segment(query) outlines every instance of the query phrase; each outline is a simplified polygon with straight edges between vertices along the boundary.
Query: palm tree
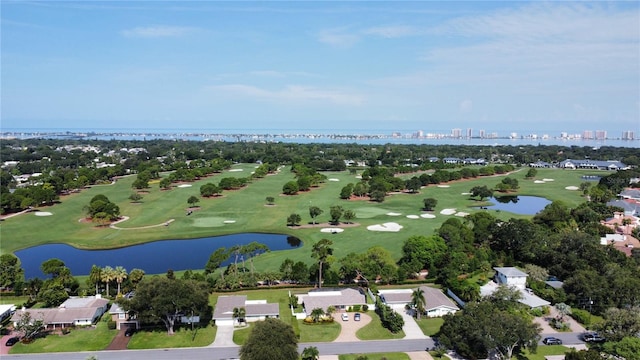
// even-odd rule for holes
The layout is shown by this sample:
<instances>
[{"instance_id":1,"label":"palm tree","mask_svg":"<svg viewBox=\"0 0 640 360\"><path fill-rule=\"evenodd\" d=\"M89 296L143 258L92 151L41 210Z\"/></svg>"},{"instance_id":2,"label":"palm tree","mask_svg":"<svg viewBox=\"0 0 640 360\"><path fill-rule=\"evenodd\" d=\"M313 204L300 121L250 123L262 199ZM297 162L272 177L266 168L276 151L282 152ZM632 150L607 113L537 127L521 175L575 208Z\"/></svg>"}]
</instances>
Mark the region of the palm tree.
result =
<instances>
[{"instance_id":1,"label":"palm tree","mask_svg":"<svg viewBox=\"0 0 640 360\"><path fill-rule=\"evenodd\" d=\"M415 311L415 315L416 315L418 319L420 319L425 310L425 305L424 292L425 291L420 288L418 288L412 292L411 301L411 305Z\"/></svg>"},{"instance_id":2,"label":"palm tree","mask_svg":"<svg viewBox=\"0 0 640 360\"><path fill-rule=\"evenodd\" d=\"M237 308L237 307L233 309L233 318L237 319L238 323L243 323L245 322L246 310L244 307Z\"/></svg>"},{"instance_id":3,"label":"palm tree","mask_svg":"<svg viewBox=\"0 0 640 360\"><path fill-rule=\"evenodd\" d=\"M314 244L312 250L312 257L318 260L319 268L319 276L318 287L321 288L322 286L322 274L323 264L326 263L329 258L333 253L333 249L330 246L334 244L331 240L327 239L322 239Z\"/></svg>"},{"instance_id":4,"label":"palm tree","mask_svg":"<svg viewBox=\"0 0 640 360\"><path fill-rule=\"evenodd\" d=\"M336 310L335 306L331 305L329 306L328 306L325 312L326 315L328 316L332 316L332 314L336 312Z\"/></svg>"},{"instance_id":5,"label":"palm tree","mask_svg":"<svg viewBox=\"0 0 640 360\"><path fill-rule=\"evenodd\" d=\"M301 356L303 360L317 360L319 357L319 351L316 347L312 346L310 347L305 347L303 351Z\"/></svg>"},{"instance_id":6,"label":"palm tree","mask_svg":"<svg viewBox=\"0 0 640 360\"><path fill-rule=\"evenodd\" d=\"M93 265L90 271L89 277L89 281L94 284L95 284L95 294L97 295L99 291L98 286L99 288L99 284L102 280L101 273L102 271L100 267L96 265Z\"/></svg>"},{"instance_id":7,"label":"palm tree","mask_svg":"<svg viewBox=\"0 0 640 360\"><path fill-rule=\"evenodd\" d=\"M110 266L106 266L101 272L101 279L106 285L106 296L109 296L109 283L114 280L114 274L115 270L111 267Z\"/></svg>"},{"instance_id":8,"label":"palm tree","mask_svg":"<svg viewBox=\"0 0 640 360\"><path fill-rule=\"evenodd\" d=\"M121 266L117 266L115 267L113 276L117 283L117 296L120 296L121 293L120 288L121 284L127 277L127 272L125 268Z\"/></svg>"},{"instance_id":9,"label":"palm tree","mask_svg":"<svg viewBox=\"0 0 640 360\"><path fill-rule=\"evenodd\" d=\"M324 310L323 310L320 308L314 308L310 314L314 322L318 322L320 318L321 317L325 314Z\"/></svg>"}]
</instances>

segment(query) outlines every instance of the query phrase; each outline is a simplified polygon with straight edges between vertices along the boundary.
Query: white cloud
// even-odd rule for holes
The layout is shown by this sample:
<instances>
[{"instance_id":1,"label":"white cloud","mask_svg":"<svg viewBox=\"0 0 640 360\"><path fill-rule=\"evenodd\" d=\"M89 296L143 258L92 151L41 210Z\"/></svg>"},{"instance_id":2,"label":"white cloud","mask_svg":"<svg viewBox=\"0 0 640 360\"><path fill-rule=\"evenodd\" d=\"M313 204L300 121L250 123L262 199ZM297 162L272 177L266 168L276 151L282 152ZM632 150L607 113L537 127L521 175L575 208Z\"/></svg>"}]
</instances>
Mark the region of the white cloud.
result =
<instances>
[{"instance_id":1,"label":"white cloud","mask_svg":"<svg viewBox=\"0 0 640 360\"><path fill-rule=\"evenodd\" d=\"M326 44L336 47L351 47L360 40L359 36L354 34L347 33L345 28L335 28L333 29L325 29L320 31L317 36L319 41Z\"/></svg>"},{"instance_id":2,"label":"white cloud","mask_svg":"<svg viewBox=\"0 0 640 360\"><path fill-rule=\"evenodd\" d=\"M250 85L238 84L227 84L225 85L218 85L206 87L209 90L219 92L229 95L236 95L261 100L285 102L310 101L315 102L325 102L340 105L358 106L363 104L365 100L364 96L340 90L328 89L319 89L314 87L294 85L288 85L280 90L269 90Z\"/></svg>"},{"instance_id":3,"label":"white cloud","mask_svg":"<svg viewBox=\"0 0 640 360\"><path fill-rule=\"evenodd\" d=\"M471 100L467 99L465 99L459 104L459 108L460 112L465 113L471 112L473 108L473 103Z\"/></svg>"},{"instance_id":4,"label":"white cloud","mask_svg":"<svg viewBox=\"0 0 640 360\"><path fill-rule=\"evenodd\" d=\"M168 26L151 26L147 27L137 27L130 29L122 30L121 34L126 37L139 38L150 38L173 37L179 37L195 31L197 29L192 27Z\"/></svg>"},{"instance_id":5,"label":"white cloud","mask_svg":"<svg viewBox=\"0 0 640 360\"><path fill-rule=\"evenodd\" d=\"M409 26L383 26L379 27L375 27L369 28L364 30L363 33L367 35L373 35L385 38L396 38L415 35L419 34L419 32L416 28Z\"/></svg>"}]
</instances>

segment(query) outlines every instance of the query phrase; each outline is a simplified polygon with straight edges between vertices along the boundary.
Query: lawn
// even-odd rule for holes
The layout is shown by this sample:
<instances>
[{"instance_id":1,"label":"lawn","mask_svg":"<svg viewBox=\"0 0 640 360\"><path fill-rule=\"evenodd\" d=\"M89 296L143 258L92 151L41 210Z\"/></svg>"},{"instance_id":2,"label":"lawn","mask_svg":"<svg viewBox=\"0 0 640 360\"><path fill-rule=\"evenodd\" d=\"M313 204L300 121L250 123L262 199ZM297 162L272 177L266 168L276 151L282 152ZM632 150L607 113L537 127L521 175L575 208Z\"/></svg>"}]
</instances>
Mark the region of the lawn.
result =
<instances>
[{"instance_id":1,"label":"lawn","mask_svg":"<svg viewBox=\"0 0 640 360\"><path fill-rule=\"evenodd\" d=\"M305 324L302 320L298 320L298 323L300 331L300 342L304 343L315 342L330 342L336 339L339 335L341 331L341 325L335 321L331 323L311 324Z\"/></svg>"},{"instance_id":2,"label":"lawn","mask_svg":"<svg viewBox=\"0 0 640 360\"><path fill-rule=\"evenodd\" d=\"M365 326L356 331L356 335L358 339L363 340L380 340L397 339L401 339L405 337L405 333L402 330L395 334L391 332L382 326L380 318L375 312L369 311L367 314L372 318L371 322Z\"/></svg>"},{"instance_id":3,"label":"lawn","mask_svg":"<svg viewBox=\"0 0 640 360\"><path fill-rule=\"evenodd\" d=\"M150 187L139 205L128 201L134 176L121 178L113 185L94 186L79 193L63 197L59 205L38 209L51 212L52 216L36 216L30 213L7 219L2 224L3 240L0 244L0 252L5 253L46 243L66 243L76 247L88 249L112 248L165 239L183 239L251 232L274 233L296 236L305 244L314 243L329 236L334 243L334 256L339 258L351 252L361 253L374 246L383 246L396 258L400 258L402 241L410 236L430 234L450 217L439 213L442 209L453 208L467 212L488 211L502 219L527 216L489 210L479 210L472 207L482 204L464 194L477 185L495 186L503 176L489 177L453 182L446 188L431 185L422 189L419 194L396 194L388 196L382 204L361 200L341 200L338 195L344 185L358 181L355 176L346 172L326 172L325 176L339 181L328 181L309 191L293 196L280 196L283 184L295 178L286 167L280 173L256 180L243 189L223 192L221 197L201 199L199 210L186 217L187 197L199 194L199 187L208 182L218 183L222 177L248 175L254 165L242 164L235 167L244 171L226 172L194 182L191 187L176 187L168 191L160 191L157 186ZM566 190L565 186L578 186L582 181L580 176L594 171L574 171L551 169L539 169L537 179L554 179L539 185L532 179L524 179L525 169L509 175L519 180L520 186L519 195L543 196L551 200L561 200L572 207L583 201L580 192ZM320 232L320 228L296 229L286 227L286 219L292 213L300 214L303 223L310 222L309 206L317 206L325 211L315 220L326 223L329 218L329 209L333 204L355 212L358 226L345 229L344 233L328 235ZM117 225L130 230L118 230L78 221L84 217L83 207L97 194L103 194L120 206L121 214L131 218ZM296 249L270 252L256 258L255 266L258 271L275 270L286 257L311 263L311 246L302 246ZM434 219L409 219L405 215L419 215L426 197L438 198ZM400 232L376 232L367 230L367 226L393 221L404 227ZM232 219L237 223L218 226L211 219ZM133 228L161 224L175 218L171 225L138 229ZM266 206L266 196L275 197L275 206ZM402 216L388 216L390 212L400 213ZM193 269L198 269L203 264L194 264Z\"/></svg>"},{"instance_id":4,"label":"lawn","mask_svg":"<svg viewBox=\"0 0 640 360\"><path fill-rule=\"evenodd\" d=\"M19 343L14 345L10 351L11 354L43 353L48 352L65 352L88 351L95 351L104 350L111 342L117 333L116 330L109 330L105 321L99 321L95 328L80 328L71 330L70 334L62 335L53 334L40 338L29 344L25 344Z\"/></svg>"},{"instance_id":5,"label":"lawn","mask_svg":"<svg viewBox=\"0 0 640 360\"><path fill-rule=\"evenodd\" d=\"M132 337L128 345L128 349L148 349L169 348L192 347L201 347L209 345L214 342L217 329L213 326L208 326L201 328L196 328L192 331L189 326L177 328L173 336L168 336L166 329L156 329L147 331L143 330L136 332Z\"/></svg>"},{"instance_id":6,"label":"lawn","mask_svg":"<svg viewBox=\"0 0 640 360\"><path fill-rule=\"evenodd\" d=\"M359 356L365 356L369 360L379 360L383 359L390 360L410 360L410 357L405 353L371 353L367 354L355 354L339 355L338 360L357 360Z\"/></svg>"},{"instance_id":7,"label":"lawn","mask_svg":"<svg viewBox=\"0 0 640 360\"><path fill-rule=\"evenodd\" d=\"M416 321L418 325L424 334L431 337L435 335L439 332L440 328L444 322L443 318L437 318L439 317L434 318L422 317L421 319Z\"/></svg>"},{"instance_id":8,"label":"lawn","mask_svg":"<svg viewBox=\"0 0 640 360\"><path fill-rule=\"evenodd\" d=\"M571 349L561 345L539 345L537 348L536 353L532 353L528 350L524 350L522 355L513 356L519 360L529 359L530 360L544 360L545 356L554 355L563 355Z\"/></svg>"}]
</instances>

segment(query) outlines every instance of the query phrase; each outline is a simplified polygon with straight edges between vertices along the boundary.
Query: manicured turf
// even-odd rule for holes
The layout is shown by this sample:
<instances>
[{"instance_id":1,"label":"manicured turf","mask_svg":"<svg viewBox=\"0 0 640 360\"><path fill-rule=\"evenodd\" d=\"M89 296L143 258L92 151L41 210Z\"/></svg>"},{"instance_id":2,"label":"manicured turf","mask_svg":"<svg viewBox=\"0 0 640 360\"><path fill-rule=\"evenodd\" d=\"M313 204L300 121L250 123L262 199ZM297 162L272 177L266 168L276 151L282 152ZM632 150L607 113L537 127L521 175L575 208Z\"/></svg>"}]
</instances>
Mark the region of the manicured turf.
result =
<instances>
[{"instance_id":1,"label":"manicured turf","mask_svg":"<svg viewBox=\"0 0 640 360\"><path fill-rule=\"evenodd\" d=\"M336 339L339 335L341 331L341 325L337 322L317 324L305 324L302 320L298 320L298 323L300 331L300 343L321 342L330 342Z\"/></svg>"},{"instance_id":2,"label":"manicured turf","mask_svg":"<svg viewBox=\"0 0 640 360\"><path fill-rule=\"evenodd\" d=\"M363 340L380 340L397 339L401 339L405 337L404 331L402 330L395 334L391 332L382 326L379 316L373 311L369 311L367 314L372 318L371 322L365 326L356 331L356 335L358 339Z\"/></svg>"},{"instance_id":3,"label":"manicured turf","mask_svg":"<svg viewBox=\"0 0 640 360\"><path fill-rule=\"evenodd\" d=\"M432 336L436 335L439 331L444 321L443 318L433 318L423 317L419 320L415 320L421 329L424 334L428 336Z\"/></svg>"},{"instance_id":4,"label":"manicured turf","mask_svg":"<svg viewBox=\"0 0 640 360\"><path fill-rule=\"evenodd\" d=\"M114 185L94 186L79 193L63 197L60 204L38 210L52 212L52 216L42 217L29 213L4 220L1 225L2 237L0 252L5 253L46 243L66 243L80 248L95 249L119 247L162 239L181 239L249 232L279 233L296 236L306 244L313 243L323 238L330 238L334 243L334 255L339 258L351 252L361 253L376 245L386 247L394 257L400 258L402 242L412 235L430 235L449 217L439 213L442 209L451 208L467 212L488 211L502 219L527 216L489 210L478 210L470 208L481 204L463 194L476 185L495 186L504 176L488 177L454 182L447 188L428 186L416 194L396 194L388 196L382 204L361 200L339 200L340 189L349 183L355 183L360 180L346 171L324 173L329 178L336 178L340 181L328 181L316 189L293 196L281 195L283 185L295 177L286 167L280 173L255 180L244 189L223 192L221 197L203 199L197 204L201 207L190 216L186 216L187 200L191 195L199 196L199 187L208 182L218 183L222 177L248 176L256 165L243 164L233 167L244 171L222 173L194 182L192 186L162 191L154 184L145 194L139 205L128 201L134 176L119 179ZM561 200L571 207L583 202L580 192L565 190L566 186L578 186L584 181L579 177L595 171L539 169L537 179L551 178L555 181L537 185L533 179L524 179L526 168L509 176L518 179L520 186L519 195L543 196L551 200ZM355 211L357 227L346 228L341 234L321 233L319 227L308 229L292 229L286 226L286 219L292 213L300 214L303 223L312 222L308 212L309 206L317 206L325 211L315 221L328 222L329 210L334 204ZM117 225L131 230L116 230L78 221L85 216L83 209L94 195L103 194L120 206L121 214L131 218ZM286 257L311 263L310 246L303 246L297 249L273 252L261 255L254 262L258 271L277 269ZM408 219L405 215L420 215L424 197L428 197L438 198L438 204L434 212L436 219ZM366 229L368 225L380 224L385 222L396 222L404 227L400 232L373 232ZM136 229L130 229L161 224L175 218L171 225ZM275 198L275 206L265 206L268 195ZM402 216L388 216L389 212L399 212ZM194 269L203 265L194 263ZM236 223L223 223L233 219Z\"/></svg>"},{"instance_id":5,"label":"manicured turf","mask_svg":"<svg viewBox=\"0 0 640 360\"><path fill-rule=\"evenodd\" d=\"M411 358L405 353L371 353L367 354L357 354L339 355L338 360L357 360L359 356L366 356L368 360L378 360L382 359L391 360L408 360Z\"/></svg>"},{"instance_id":6,"label":"manicured turf","mask_svg":"<svg viewBox=\"0 0 640 360\"><path fill-rule=\"evenodd\" d=\"M40 338L29 344L17 343L11 349L9 354L45 353L43 352L64 352L87 351L94 351L103 350L109 345L116 334L116 330L108 330L106 322L100 321L95 328L88 328L84 329L80 328L72 330L69 334L63 335L49 335L43 338Z\"/></svg>"},{"instance_id":7,"label":"manicured turf","mask_svg":"<svg viewBox=\"0 0 640 360\"><path fill-rule=\"evenodd\" d=\"M128 345L128 349L148 349L169 348L192 347L201 347L209 345L214 342L217 329L213 326L209 326L202 328L196 328L192 331L190 327L186 326L175 329L174 335L168 337L166 329L158 329L151 331L146 331L142 330L135 333L132 337Z\"/></svg>"}]
</instances>

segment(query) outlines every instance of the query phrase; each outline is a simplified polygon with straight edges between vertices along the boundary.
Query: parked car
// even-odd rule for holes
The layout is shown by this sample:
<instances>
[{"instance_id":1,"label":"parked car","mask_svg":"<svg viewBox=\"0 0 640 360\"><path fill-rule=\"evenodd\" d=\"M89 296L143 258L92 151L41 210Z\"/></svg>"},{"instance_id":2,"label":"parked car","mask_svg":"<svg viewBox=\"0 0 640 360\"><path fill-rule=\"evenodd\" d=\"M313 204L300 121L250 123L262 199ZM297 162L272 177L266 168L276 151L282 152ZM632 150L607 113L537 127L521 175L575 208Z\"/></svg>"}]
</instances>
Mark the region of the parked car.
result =
<instances>
[{"instance_id":1,"label":"parked car","mask_svg":"<svg viewBox=\"0 0 640 360\"><path fill-rule=\"evenodd\" d=\"M129 337L133 335L136 331L136 328L134 327L128 327L125 331L124 335L127 337Z\"/></svg>"},{"instance_id":2,"label":"parked car","mask_svg":"<svg viewBox=\"0 0 640 360\"><path fill-rule=\"evenodd\" d=\"M355 313L354 317L354 321L360 321L361 319L361 314L359 313Z\"/></svg>"},{"instance_id":3,"label":"parked car","mask_svg":"<svg viewBox=\"0 0 640 360\"><path fill-rule=\"evenodd\" d=\"M554 337L547 337L542 340L542 342L546 345L562 345L562 340L559 339Z\"/></svg>"},{"instance_id":4,"label":"parked car","mask_svg":"<svg viewBox=\"0 0 640 360\"><path fill-rule=\"evenodd\" d=\"M601 343L606 341L606 339L597 333L595 332L591 332L589 333L584 333L582 337L583 341L587 342L596 343Z\"/></svg>"},{"instance_id":5,"label":"parked car","mask_svg":"<svg viewBox=\"0 0 640 360\"><path fill-rule=\"evenodd\" d=\"M349 319L349 318L348 314L344 313L341 315L342 321L348 321Z\"/></svg>"},{"instance_id":6,"label":"parked car","mask_svg":"<svg viewBox=\"0 0 640 360\"><path fill-rule=\"evenodd\" d=\"M18 337L12 337L8 339L5 344L7 346L12 346L20 341L20 338Z\"/></svg>"}]
</instances>

